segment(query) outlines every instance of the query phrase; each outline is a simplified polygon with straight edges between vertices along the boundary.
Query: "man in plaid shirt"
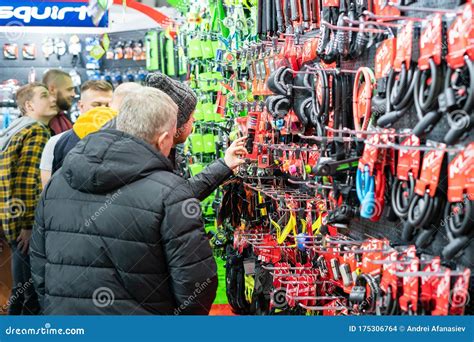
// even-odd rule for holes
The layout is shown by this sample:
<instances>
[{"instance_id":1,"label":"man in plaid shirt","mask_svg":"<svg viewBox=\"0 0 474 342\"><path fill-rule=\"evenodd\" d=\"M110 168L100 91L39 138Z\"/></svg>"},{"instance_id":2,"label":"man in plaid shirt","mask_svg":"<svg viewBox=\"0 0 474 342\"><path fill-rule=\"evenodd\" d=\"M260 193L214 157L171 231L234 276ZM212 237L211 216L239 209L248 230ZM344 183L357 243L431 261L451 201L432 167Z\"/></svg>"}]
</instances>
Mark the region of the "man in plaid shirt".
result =
<instances>
[{"instance_id":1,"label":"man in plaid shirt","mask_svg":"<svg viewBox=\"0 0 474 342\"><path fill-rule=\"evenodd\" d=\"M9 314L17 315L24 314L36 314L39 310L39 305L31 278L30 263L28 252L31 231L34 221L35 209L42 190L39 165L43 149L49 138L51 133L48 127L49 121L57 115L56 97L50 95L46 86L40 83L33 83L24 86L17 91L17 104L23 116L13 122L6 131L0 131L0 225L12 250L12 264L13 286L12 293L9 303Z\"/></svg>"}]
</instances>

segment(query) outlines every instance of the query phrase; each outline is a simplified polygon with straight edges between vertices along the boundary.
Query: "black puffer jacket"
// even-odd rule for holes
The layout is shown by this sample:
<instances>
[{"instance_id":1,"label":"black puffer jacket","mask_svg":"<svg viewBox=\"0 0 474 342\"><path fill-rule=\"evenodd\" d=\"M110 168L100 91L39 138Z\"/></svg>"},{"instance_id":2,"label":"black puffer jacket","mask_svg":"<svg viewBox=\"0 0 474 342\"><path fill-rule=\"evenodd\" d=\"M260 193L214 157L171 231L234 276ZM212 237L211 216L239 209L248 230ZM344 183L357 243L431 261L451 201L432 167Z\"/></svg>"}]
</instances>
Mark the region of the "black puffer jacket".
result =
<instances>
[{"instance_id":1,"label":"black puffer jacket","mask_svg":"<svg viewBox=\"0 0 474 342\"><path fill-rule=\"evenodd\" d=\"M89 136L79 143L68 155L61 170L56 173L44 191L36 213L36 220L30 247L33 280L41 301L44 314L207 314L215 297L217 285L216 266L200 215L199 202L191 196L192 192L186 181L173 173L170 161L148 144L127 134L114 130L106 130Z\"/></svg>"}]
</instances>

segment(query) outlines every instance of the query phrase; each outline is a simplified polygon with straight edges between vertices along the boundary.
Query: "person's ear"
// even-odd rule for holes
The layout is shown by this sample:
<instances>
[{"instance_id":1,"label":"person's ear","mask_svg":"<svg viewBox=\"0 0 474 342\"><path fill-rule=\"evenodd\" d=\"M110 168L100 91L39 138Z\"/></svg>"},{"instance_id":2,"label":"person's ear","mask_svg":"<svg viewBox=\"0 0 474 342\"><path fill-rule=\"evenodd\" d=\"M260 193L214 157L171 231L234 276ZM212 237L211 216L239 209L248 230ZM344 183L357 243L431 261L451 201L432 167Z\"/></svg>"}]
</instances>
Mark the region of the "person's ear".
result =
<instances>
[{"instance_id":1,"label":"person's ear","mask_svg":"<svg viewBox=\"0 0 474 342\"><path fill-rule=\"evenodd\" d=\"M80 100L78 100L78 108L80 113L83 113L83 110L84 106L82 101Z\"/></svg>"},{"instance_id":2,"label":"person's ear","mask_svg":"<svg viewBox=\"0 0 474 342\"><path fill-rule=\"evenodd\" d=\"M48 90L50 93L51 94L55 94L56 92L56 86L53 84L52 84L48 86Z\"/></svg>"},{"instance_id":3,"label":"person's ear","mask_svg":"<svg viewBox=\"0 0 474 342\"><path fill-rule=\"evenodd\" d=\"M32 112L34 111L34 107L32 101L26 101L25 104L25 108L27 112Z\"/></svg>"},{"instance_id":4,"label":"person's ear","mask_svg":"<svg viewBox=\"0 0 474 342\"><path fill-rule=\"evenodd\" d=\"M164 132L160 134L158 140L159 151L161 151L163 148L166 140L169 136L169 132Z\"/></svg>"}]
</instances>

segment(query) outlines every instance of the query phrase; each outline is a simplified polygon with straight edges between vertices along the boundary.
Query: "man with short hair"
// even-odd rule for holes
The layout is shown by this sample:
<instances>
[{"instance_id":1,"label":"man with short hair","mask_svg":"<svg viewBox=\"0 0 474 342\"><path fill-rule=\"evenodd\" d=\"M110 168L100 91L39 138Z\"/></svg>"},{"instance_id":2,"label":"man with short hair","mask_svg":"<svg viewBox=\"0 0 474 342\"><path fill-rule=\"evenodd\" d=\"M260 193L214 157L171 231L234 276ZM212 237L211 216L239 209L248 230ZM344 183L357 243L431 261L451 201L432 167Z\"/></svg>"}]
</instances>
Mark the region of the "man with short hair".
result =
<instances>
[{"instance_id":1,"label":"man with short hair","mask_svg":"<svg viewBox=\"0 0 474 342\"><path fill-rule=\"evenodd\" d=\"M17 91L16 100L22 116L16 120L4 131L0 132L0 225L12 250L12 264L13 286L8 312L13 315L28 314L35 314L39 311L38 300L31 281L30 260L28 253L29 242L34 221L34 212L41 193L41 188L39 165L42 151L50 136L49 123L57 114L56 98L50 94L45 85L38 83L33 83L22 87Z\"/></svg>"},{"instance_id":2,"label":"man with short hair","mask_svg":"<svg viewBox=\"0 0 474 342\"><path fill-rule=\"evenodd\" d=\"M107 82L98 80L90 80L85 82L81 86L81 96L78 102L78 107L80 114L85 113L90 110L97 107L110 107L113 96L113 88L111 84Z\"/></svg>"},{"instance_id":3,"label":"man with short hair","mask_svg":"<svg viewBox=\"0 0 474 342\"><path fill-rule=\"evenodd\" d=\"M170 97L156 89L144 88L125 97L117 118L117 130L109 129L86 136L66 157L63 166L45 188L37 211L31 246L33 279L38 293L44 314L58 315L111 314L131 315L160 314L208 314L216 293L217 283L216 266L200 215L199 202L194 198L185 180L175 174L168 158L176 132L177 106ZM105 289L112 299L105 305L99 305Z\"/></svg>"},{"instance_id":4,"label":"man with short hair","mask_svg":"<svg viewBox=\"0 0 474 342\"><path fill-rule=\"evenodd\" d=\"M65 71L58 69L50 69L43 75L43 82L47 87L51 95L55 97L56 99L59 112L55 118L48 124L55 134L59 134L72 128L72 125L69 118L64 114L69 111L73 103L75 96L75 88L71 76Z\"/></svg>"},{"instance_id":5,"label":"man with short hair","mask_svg":"<svg viewBox=\"0 0 474 342\"><path fill-rule=\"evenodd\" d=\"M76 138L77 136L74 130L81 126L85 121L89 130L91 125L96 123L100 120L94 120L94 116L96 116L97 111L92 112L91 110L95 108L105 107L109 107L113 97L113 89L109 82L101 81L96 81L92 80L84 83L81 87L81 97L78 103L78 106L81 114L74 124L72 129L56 135L49 140L44 150L40 167L43 186L45 186L51 177L54 168L53 165L55 149L60 140L65 141L69 140L71 137ZM109 119L116 115L115 111L111 111L107 110L100 111L100 113L107 113ZM80 140L78 137L75 142Z\"/></svg>"},{"instance_id":6,"label":"man with short hair","mask_svg":"<svg viewBox=\"0 0 474 342\"><path fill-rule=\"evenodd\" d=\"M122 103L125 96L133 92L138 91L142 89L142 85L139 84L134 82L125 82L116 87L113 93L113 97L110 104L110 107L117 111L119 111L121 104Z\"/></svg>"}]
</instances>

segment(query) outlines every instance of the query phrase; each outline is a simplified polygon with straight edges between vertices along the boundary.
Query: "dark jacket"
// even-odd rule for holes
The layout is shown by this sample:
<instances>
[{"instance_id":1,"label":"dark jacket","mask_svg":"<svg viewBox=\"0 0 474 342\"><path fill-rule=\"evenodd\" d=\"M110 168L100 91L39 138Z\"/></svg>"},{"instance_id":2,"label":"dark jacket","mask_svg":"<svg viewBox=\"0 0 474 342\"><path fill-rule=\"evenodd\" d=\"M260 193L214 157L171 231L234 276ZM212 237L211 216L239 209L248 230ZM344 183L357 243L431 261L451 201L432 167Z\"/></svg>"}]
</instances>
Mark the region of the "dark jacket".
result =
<instances>
[{"instance_id":1,"label":"dark jacket","mask_svg":"<svg viewBox=\"0 0 474 342\"><path fill-rule=\"evenodd\" d=\"M205 199L210 195L227 179L233 174L231 169L226 165L223 159L219 159L210 164L202 172L191 178L188 173L184 171L182 166L185 162L183 157L173 148L169 158L173 166L174 172L186 179L190 188L193 193L193 197L201 201ZM76 145L81 140L73 130L70 130L63 135L58 141L55 147L52 172L53 174L62 167L63 162L66 156ZM115 121L111 121L103 127L115 127Z\"/></svg>"},{"instance_id":2,"label":"dark jacket","mask_svg":"<svg viewBox=\"0 0 474 342\"><path fill-rule=\"evenodd\" d=\"M80 142L68 155L61 170L54 175L44 191L36 213L36 220L30 247L33 280L45 314L207 314L215 297L217 285L216 266L209 243L204 232L198 201L192 198L190 189L185 180L173 173L170 161L144 141L115 130L107 130L92 134Z\"/></svg>"},{"instance_id":3,"label":"dark jacket","mask_svg":"<svg viewBox=\"0 0 474 342\"><path fill-rule=\"evenodd\" d=\"M65 132L57 142L54 150L54 154L52 170L53 174L61 168L63 164L65 158L68 152L72 150L77 144L81 140L74 131L73 129L68 130L70 131Z\"/></svg>"}]
</instances>

